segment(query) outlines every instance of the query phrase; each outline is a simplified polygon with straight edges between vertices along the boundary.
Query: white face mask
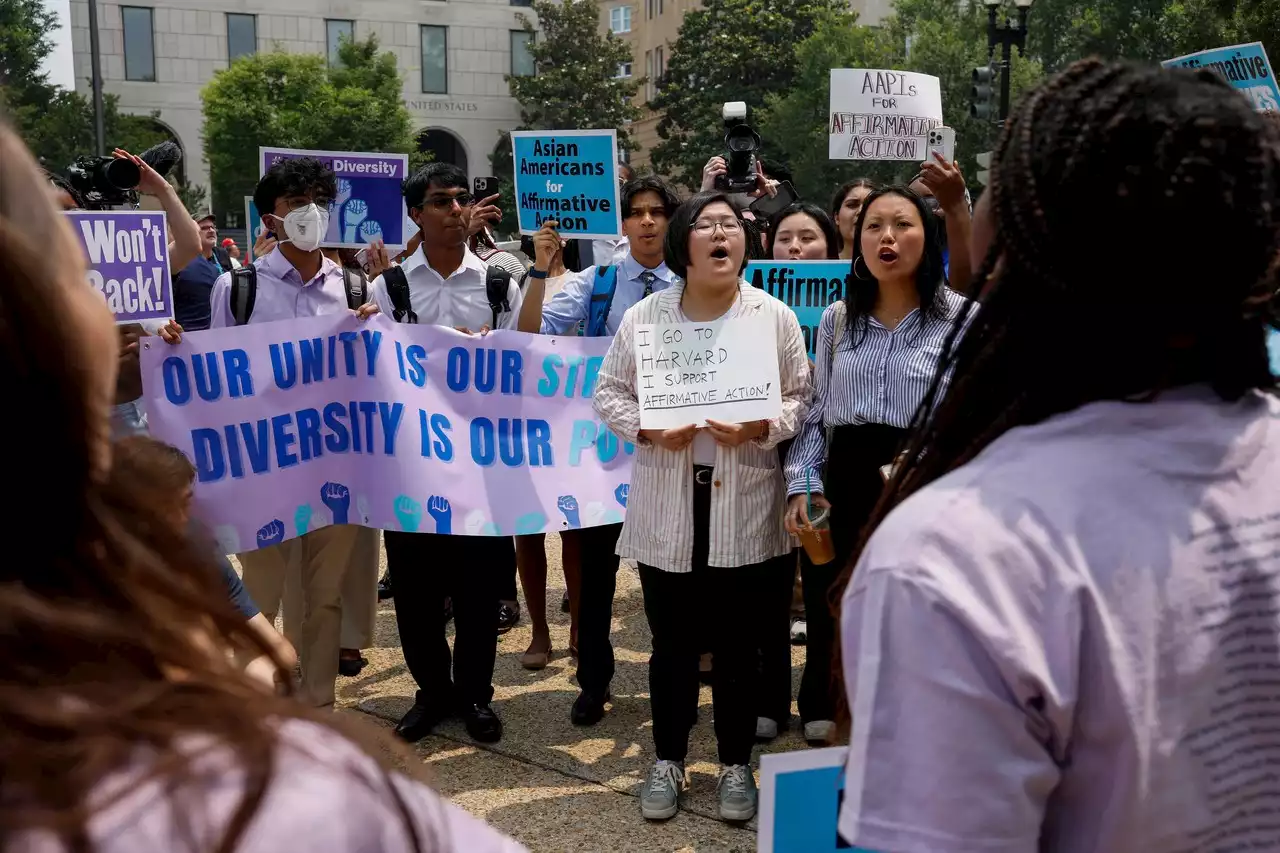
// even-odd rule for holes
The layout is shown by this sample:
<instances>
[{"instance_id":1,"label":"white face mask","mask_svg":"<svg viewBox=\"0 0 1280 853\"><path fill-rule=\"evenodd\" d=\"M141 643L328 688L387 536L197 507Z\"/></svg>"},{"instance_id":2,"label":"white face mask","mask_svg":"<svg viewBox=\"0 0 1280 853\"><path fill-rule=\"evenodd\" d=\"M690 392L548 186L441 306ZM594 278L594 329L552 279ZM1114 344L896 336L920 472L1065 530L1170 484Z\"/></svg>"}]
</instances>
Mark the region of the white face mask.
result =
<instances>
[{"instance_id":1,"label":"white face mask","mask_svg":"<svg viewBox=\"0 0 1280 853\"><path fill-rule=\"evenodd\" d=\"M306 206L296 209L283 218L276 217L280 222L286 239L279 240L280 243L289 242L302 251L309 252L318 249L328 229L329 211L312 203Z\"/></svg>"}]
</instances>

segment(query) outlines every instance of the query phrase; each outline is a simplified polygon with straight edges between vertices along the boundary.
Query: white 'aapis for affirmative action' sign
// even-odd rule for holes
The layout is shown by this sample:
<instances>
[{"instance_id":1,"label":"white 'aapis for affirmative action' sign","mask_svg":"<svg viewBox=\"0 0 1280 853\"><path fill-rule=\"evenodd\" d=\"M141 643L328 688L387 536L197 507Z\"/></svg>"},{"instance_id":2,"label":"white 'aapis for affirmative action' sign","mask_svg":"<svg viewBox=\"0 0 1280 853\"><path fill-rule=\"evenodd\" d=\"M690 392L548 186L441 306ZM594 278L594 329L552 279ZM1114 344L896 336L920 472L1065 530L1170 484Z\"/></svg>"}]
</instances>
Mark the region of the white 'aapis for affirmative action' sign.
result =
<instances>
[{"instance_id":1,"label":"white 'aapis for affirmative action' sign","mask_svg":"<svg viewBox=\"0 0 1280 853\"><path fill-rule=\"evenodd\" d=\"M829 158L835 160L876 160L925 162L928 154L928 130L943 124L939 78L914 72L861 69L832 69L830 81Z\"/></svg>"},{"instance_id":2,"label":"white 'aapis for affirmative action' sign","mask_svg":"<svg viewBox=\"0 0 1280 853\"><path fill-rule=\"evenodd\" d=\"M707 419L736 423L778 418L782 412L775 327L761 317L745 317L701 323L637 324L635 335L638 395L642 429L669 429L694 424L702 427Z\"/></svg>"}]
</instances>

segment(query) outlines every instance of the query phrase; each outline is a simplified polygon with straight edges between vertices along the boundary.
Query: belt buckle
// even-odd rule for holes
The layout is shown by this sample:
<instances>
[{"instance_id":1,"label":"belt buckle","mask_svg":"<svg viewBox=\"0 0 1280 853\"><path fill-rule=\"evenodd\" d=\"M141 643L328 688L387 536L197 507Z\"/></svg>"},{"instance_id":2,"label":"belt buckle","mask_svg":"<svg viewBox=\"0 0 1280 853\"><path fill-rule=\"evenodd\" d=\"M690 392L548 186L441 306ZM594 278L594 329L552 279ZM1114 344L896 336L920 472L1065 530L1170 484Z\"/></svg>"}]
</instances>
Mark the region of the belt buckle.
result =
<instances>
[{"instance_id":1,"label":"belt buckle","mask_svg":"<svg viewBox=\"0 0 1280 853\"><path fill-rule=\"evenodd\" d=\"M695 469L694 476L695 483L701 485L707 485L711 484L713 469L704 467Z\"/></svg>"}]
</instances>

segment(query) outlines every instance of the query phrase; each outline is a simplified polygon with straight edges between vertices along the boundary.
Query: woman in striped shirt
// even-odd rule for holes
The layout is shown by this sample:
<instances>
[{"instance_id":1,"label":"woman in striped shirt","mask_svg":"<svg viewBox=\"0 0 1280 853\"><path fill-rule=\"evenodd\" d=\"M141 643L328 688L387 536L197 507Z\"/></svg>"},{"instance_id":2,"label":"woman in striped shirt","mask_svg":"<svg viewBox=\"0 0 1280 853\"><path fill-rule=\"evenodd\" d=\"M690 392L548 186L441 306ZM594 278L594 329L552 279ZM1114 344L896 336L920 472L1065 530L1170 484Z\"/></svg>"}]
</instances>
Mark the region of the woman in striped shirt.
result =
<instances>
[{"instance_id":1,"label":"woman in striped shirt","mask_svg":"<svg viewBox=\"0 0 1280 853\"><path fill-rule=\"evenodd\" d=\"M789 499L785 527L795 534L808 525L807 503L828 508L836 559L821 566L802 559L808 633L806 663L798 703L807 741L826 742L834 731L835 697L831 681L834 620L827 596L856 544L861 529L883 490L882 467L891 464L915 411L933 381L942 347L966 300L946 286L938 224L919 195L907 188L888 186L868 195L858 219L846 298L827 308L819 324L813 403L785 464Z\"/></svg>"},{"instance_id":2,"label":"woman in striped shirt","mask_svg":"<svg viewBox=\"0 0 1280 853\"><path fill-rule=\"evenodd\" d=\"M654 639L649 675L656 762L641 791L642 816L661 820L677 814L690 730L697 717L700 642L709 636L715 661L713 700L718 750L723 769L719 782L720 815L727 820L749 820L755 813L757 796L750 763L755 730L754 691L763 577L773 559L788 553L792 544L781 523L786 493L776 446L798 430L810 394L809 369L802 332L794 314L784 303L743 281L747 237L742 218L725 194L709 192L697 195L676 210L664 241L667 266L683 279L628 309L599 373L593 399L596 411L616 435L637 445L618 555L638 561L646 615ZM665 430L641 429L634 338L638 324L704 322L739 318L763 324L775 339L782 405L778 419L738 423L710 420Z\"/></svg>"}]
</instances>

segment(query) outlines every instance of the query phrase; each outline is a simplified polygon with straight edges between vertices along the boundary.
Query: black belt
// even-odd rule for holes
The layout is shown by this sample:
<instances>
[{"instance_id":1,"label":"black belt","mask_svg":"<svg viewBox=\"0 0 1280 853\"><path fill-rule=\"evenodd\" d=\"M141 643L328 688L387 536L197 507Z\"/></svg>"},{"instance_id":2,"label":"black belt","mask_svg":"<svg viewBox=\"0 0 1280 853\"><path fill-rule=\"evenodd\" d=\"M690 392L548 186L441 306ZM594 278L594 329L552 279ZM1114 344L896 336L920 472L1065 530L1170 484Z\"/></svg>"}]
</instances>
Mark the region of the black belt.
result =
<instances>
[{"instance_id":1,"label":"black belt","mask_svg":"<svg viewBox=\"0 0 1280 853\"><path fill-rule=\"evenodd\" d=\"M708 486L712 483L714 467L710 466L693 465L694 481L696 485Z\"/></svg>"}]
</instances>

